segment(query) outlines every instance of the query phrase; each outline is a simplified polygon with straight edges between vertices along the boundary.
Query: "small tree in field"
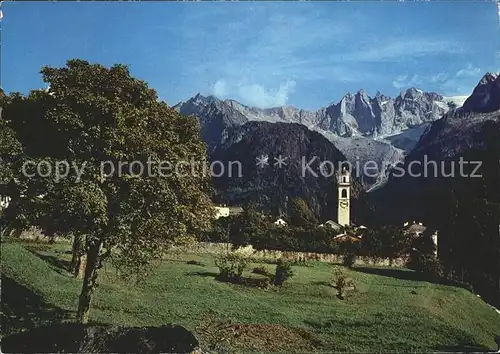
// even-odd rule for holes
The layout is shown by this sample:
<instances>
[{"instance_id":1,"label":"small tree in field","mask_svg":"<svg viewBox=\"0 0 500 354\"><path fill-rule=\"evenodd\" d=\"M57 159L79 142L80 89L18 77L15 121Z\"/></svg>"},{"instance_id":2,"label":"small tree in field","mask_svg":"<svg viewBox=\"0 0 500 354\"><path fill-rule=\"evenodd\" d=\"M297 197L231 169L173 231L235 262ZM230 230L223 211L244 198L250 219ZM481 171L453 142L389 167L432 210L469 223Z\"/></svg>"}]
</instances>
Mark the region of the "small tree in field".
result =
<instances>
[{"instance_id":1,"label":"small tree in field","mask_svg":"<svg viewBox=\"0 0 500 354\"><path fill-rule=\"evenodd\" d=\"M14 132L23 149L23 158L14 162L15 182L18 197L12 208L21 212L18 217L30 219L47 233L72 234L82 239L86 261L83 283L78 306L78 320L84 323L88 320L92 296L97 284L99 270L110 257L128 271L138 272L160 256L176 237L192 235L208 227L212 216L211 204L208 197L209 179L199 171L193 173L188 161L201 161L206 158L206 149L200 137L197 119L180 115L163 102L159 102L155 91L144 82L131 77L126 66L116 65L110 68L80 60L69 60L64 68L44 67L41 72L45 83L50 85L48 90L33 91L27 96L11 95L3 113L4 121ZM57 178L53 167L59 164L60 173L65 172L64 160L71 167L65 176ZM36 164L42 161L40 171L36 171Z\"/></svg>"}]
</instances>

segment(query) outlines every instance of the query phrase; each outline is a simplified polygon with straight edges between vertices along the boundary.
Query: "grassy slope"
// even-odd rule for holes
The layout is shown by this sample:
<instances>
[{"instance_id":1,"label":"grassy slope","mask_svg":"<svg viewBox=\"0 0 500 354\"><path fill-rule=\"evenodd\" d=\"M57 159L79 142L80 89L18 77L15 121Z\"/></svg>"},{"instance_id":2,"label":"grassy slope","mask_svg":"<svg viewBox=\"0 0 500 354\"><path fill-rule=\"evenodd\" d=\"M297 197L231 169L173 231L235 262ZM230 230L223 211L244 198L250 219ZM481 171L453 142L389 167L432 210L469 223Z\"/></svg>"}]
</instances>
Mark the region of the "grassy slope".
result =
<instances>
[{"instance_id":1,"label":"grassy slope","mask_svg":"<svg viewBox=\"0 0 500 354\"><path fill-rule=\"evenodd\" d=\"M193 329L209 308L222 313L238 323L278 324L286 327L301 328L313 334L324 350L349 351L411 351L461 349L470 345L478 349L495 348L494 336L500 333L500 316L481 300L464 289L414 280L414 273L408 271L370 268L350 272L358 285L359 291L342 302L336 298L336 290L328 286L331 276L331 265L323 263L311 263L307 266L294 266L295 275L284 288L278 291L266 290L219 282L214 279L216 271L210 256L191 255L178 259L172 257L161 264L152 275L139 285L124 282L109 268L101 273L101 284L96 292L90 318L96 322L138 326L177 323ZM60 267L69 259L69 244L62 243L46 248L35 244L23 245L8 242L2 244L2 292L3 332L8 333L35 325L73 318L81 283ZM187 264L188 259L202 262L204 266ZM271 272L273 265L266 265Z\"/></svg>"}]
</instances>

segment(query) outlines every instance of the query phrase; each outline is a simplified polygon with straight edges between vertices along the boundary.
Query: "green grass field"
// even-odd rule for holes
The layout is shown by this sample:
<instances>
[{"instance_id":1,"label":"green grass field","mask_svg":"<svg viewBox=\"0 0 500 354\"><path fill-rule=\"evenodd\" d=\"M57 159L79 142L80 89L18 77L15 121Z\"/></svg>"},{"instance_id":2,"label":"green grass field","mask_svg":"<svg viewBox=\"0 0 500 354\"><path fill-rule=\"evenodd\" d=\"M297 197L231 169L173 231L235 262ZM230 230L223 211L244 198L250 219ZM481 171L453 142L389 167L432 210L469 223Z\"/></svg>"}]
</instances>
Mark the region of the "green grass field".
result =
<instances>
[{"instance_id":1,"label":"green grass field","mask_svg":"<svg viewBox=\"0 0 500 354\"><path fill-rule=\"evenodd\" d=\"M497 349L493 338L500 333L500 316L477 296L464 289L417 280L417 274L404 269L374 268L355 268L349 272L359 288L343 301L336 298L336 290L329 285L333 266L325 263L311 262L304 266L294 266L294 275L282 289L264 289L221 282L215 279L217 270L210 255L177 255L171 254L141 283L125 282L108 266L100 272L100 285L96 291L91 309L91 321L99 323L109 323L132 326L155 326L175 322L193 331L210 309L222 314L239 326L242 333L232 344L239 350L258 351L334 351L367 352L438 351L473 349L482 351ZM73 321L82 280L75 279L63 268L70 258L70 244L62 242L54 245L8 241L2 243L2 336L35 326L60 321ZM248 277L259 277L249 271L260 264L251 264L244 275ZM264 264L272 273L275 265ZM194 260L201 264L187 264Z\"/></svg>"}]
</instances>

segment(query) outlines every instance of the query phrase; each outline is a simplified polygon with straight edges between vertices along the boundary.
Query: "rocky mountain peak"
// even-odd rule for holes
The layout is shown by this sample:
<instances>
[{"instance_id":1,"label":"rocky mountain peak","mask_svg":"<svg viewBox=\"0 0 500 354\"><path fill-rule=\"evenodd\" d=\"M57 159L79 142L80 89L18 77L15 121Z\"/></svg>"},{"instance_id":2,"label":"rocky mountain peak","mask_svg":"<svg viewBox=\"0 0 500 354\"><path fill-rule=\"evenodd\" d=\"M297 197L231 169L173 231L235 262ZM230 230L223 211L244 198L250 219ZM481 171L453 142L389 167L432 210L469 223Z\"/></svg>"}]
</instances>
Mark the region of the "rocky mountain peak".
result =
<instances>
[{"instance_id":1,"label":"rocky mountain peak","mask_svg":"<svg viewBox=\"0 0 500 354\"><path fill-rule=\"evenodd\" d=\"M483 113L493 112L500 109L500 74L488 72L479 82L472 94L464 103L463 108L465 111Z\"/></svg>"},{"instance_id":2,"label":"rocky mountain peak","mask_svg":"<svg viewBox=\"0 0 500 354\"><path fill-rule=\"evenodd\" d=\"M415 88L409 88L394 99L378 92L374 98L370 97L365 90L361 89L355 93L346 93L337 103L333 102L325 108L314 111L301 110L291 106L286 106L263 109L248 107L236 101L228 99L222 101L212 96L205 96L198 94L186 102L179 104L174 107L182 112L180 113L198 116L219 113L224 115L224 122L244 122L251 120L278 122L294 122L303 124L311 128L317 128L341 136L363 135L377 137L400 133L406 129L438 119L449 109L439 94L424 92Z\"/></svg>"},{"instance_id":3,"label":"rocky mountain peak","mask_svg":"<svg viewBox=\"0 0 500 354\"><path fill-rule=\"evenodd\" d=\"M188 102L198 104L209 104L215 102L219 102L220 100L214 96L213 95L205 96L200 93L199 93L189 100L188 101Z\"/></svg>"},{"instance_id":4,"label":"rocky mountain peak","mask_svg":"<svg viewBox=\"0 0 500 354\"><path fill-rule=\"evenodd\" d=\"M500 75L499 73L487 72L480 81L479 84L480 85L492 83L496 80L497 80Z\"/></svg>"},{"instance_id":5,"label":"rocky mountain peak","mask_svg":"<svg viewBox=\"0 0 500 354\"><path fill-rule=\"evenodd\" d=\"M423 95L424 93L423 91L418 89L414 87L410 87L412 88L408 88L407 90L402 92L401 95L404 98L415 98Z\"/></svg>"},{"instance_id":6,"label":"rocky mountain peak","mask_svg":"<svg viewBox=\"0 0 500 354\"><path fill-rule=\"evenodd\" d=\"M357 97L368 104L369 104L370 98L367 93L364 89L362 89L357 92L356 97Z\"/></svg>"},{"instance_id":7,"label":"rocky mountain peak","mask_svg":"<svg viewBox=\"0 0 500 354\"><path fill-rule=\"evenodd\" d=\"M351 93L349 92L347 93L343 96L339 102L340 103L346 101L352 101L354 97L355 96Z\"/></svg>"}]
</instances>

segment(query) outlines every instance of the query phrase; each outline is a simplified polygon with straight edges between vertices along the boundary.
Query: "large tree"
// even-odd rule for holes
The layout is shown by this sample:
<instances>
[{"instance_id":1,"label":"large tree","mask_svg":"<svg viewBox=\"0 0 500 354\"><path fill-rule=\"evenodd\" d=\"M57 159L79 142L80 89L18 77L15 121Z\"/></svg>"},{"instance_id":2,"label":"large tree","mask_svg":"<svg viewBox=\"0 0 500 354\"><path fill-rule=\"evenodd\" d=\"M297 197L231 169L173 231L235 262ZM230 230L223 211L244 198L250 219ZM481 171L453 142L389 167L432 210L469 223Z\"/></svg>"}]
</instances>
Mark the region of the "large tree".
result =
<instances>
[{"instance_id":1,"label":"large tree","mask_svg":"<svg viewBox=\"0 0 500 354\"><path fill-rule=\"evenodd\" d=\"M13 180L15 175L14 168L15 170L14 164L21 158L22 152L22 147L16 136L15 131L11 128L6 120L2 118L5 107L9 104L9 98L4 93L2 89L0 89L0 197L6 197L11 195L13 191ZM8 230L12 230L12 227L6 222L7 210L0 207L0 236L6 234Z\"/></svg>"},{"instance_id":2,"label":"large tree","mask_svg":"<svg viewBox=\"0 0 500 354\"><path fill-rule=\"evenodd\" d=\"M179 115L164 102L159 102L155 91L144 82L131 77L128 68L123 65L115 65L110 68L80 60L71 60L62 68L43 67L41 73L49 89L32 91L28 96L12 94L3 112L3 120L15 133L24 150L23 159L17 161L15 182L17 197L12 208L20 211L47 233L72 234L82 239L87 260L78 308L78 320L85 323L88 319L92 295L97 285L98 273L104 262L111 257L121 265L137 271L161 256L162 251L177 237L194 234L208 227L212 216L211 202L208 196L210 176L204 176L193 162L206 160L206 150L199 133L199 126L196 119ZM61 176L57 177L54 167L57 163ZM42 161L41 167L37 171L35 165ZM64 162L71 166L68 172Z\"/></svg>"}]
</instances>

